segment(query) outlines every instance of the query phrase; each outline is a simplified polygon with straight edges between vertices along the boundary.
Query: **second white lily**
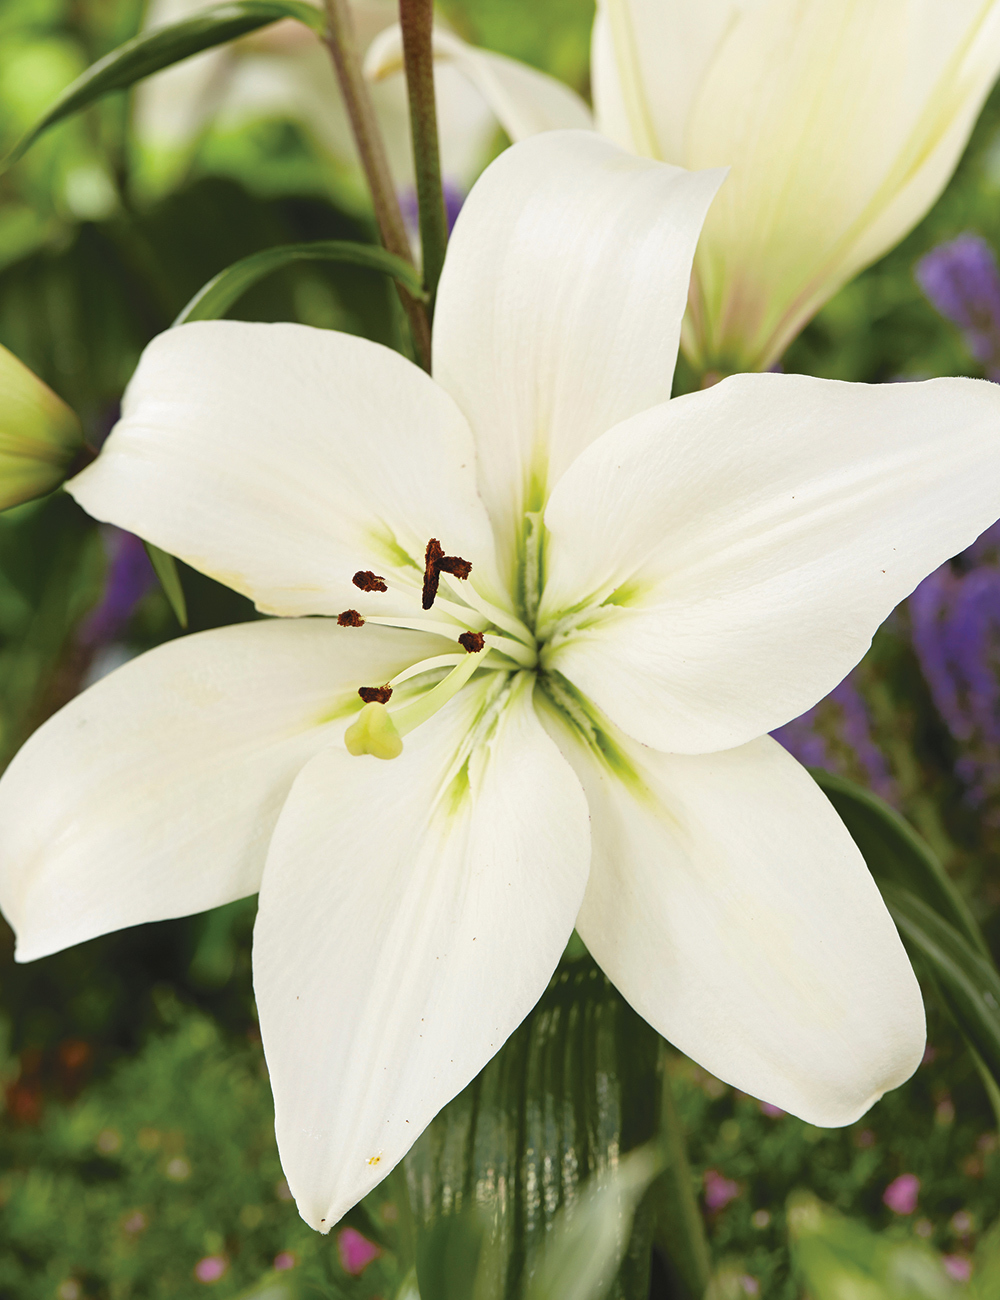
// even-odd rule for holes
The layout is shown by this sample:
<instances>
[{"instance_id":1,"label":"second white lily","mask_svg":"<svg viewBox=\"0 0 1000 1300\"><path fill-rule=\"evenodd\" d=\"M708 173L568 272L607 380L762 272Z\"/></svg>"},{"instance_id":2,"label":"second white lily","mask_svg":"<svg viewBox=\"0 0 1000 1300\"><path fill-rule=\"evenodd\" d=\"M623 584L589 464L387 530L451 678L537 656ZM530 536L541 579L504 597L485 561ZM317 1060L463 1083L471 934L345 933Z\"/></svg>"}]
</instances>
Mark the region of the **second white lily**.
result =
<instances>
[{"instance_id":1,"label":"second white lily","mask_svg":"<svg viewBox=\"0 0 1000 1300\"><path fill-rule=\"evenodd\" d=\"M30 739L0 783L0 899L26 961L120 926L191 912L261 890L254 951L255 983L283 1166L304 1218L325 1231L399 1161L433 1115L477 1074L540 997L574 926L628 1000L666 1037L722 1079L818 1124L848 1124L913 1071L924 1049L920 991L892 923L850 837L809 775L766 733L814 704L859 660L879 623L919 580L1000 516L1000 388L968 379L868 388L796 376L738 375L701 394L668 400L694 245L721 174L694 174L626 154L590 132L552 132L507 150L474 188L451 241L437 300L433 379L396 354L363 339L294 325L200 322L160 335L145 352L105 451L69 488L90 513L128 528L245 593L277 618L179 639L121 668L75 700Z\"/></svg>"}]
</instances>

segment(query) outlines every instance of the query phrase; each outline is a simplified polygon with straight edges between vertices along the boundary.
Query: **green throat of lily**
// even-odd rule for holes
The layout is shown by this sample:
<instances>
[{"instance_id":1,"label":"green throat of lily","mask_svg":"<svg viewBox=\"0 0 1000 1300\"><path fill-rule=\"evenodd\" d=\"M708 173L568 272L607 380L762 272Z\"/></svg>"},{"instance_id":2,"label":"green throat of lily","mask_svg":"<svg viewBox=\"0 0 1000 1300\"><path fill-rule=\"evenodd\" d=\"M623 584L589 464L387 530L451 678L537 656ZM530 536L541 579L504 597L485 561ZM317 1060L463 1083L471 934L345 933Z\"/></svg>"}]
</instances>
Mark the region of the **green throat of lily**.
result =
<instances>
[{"instance_id":1,"label":"green throat of lily","mask_svg":"<svg viewBox=\"0 0 1000 1300\"><path fill-rule=\"evenodd\" d=\"M425 551L422 584L412 586L413 616L381 616L349 609L337 616L340 627L356 629L367 623L441 635L457 642L457 651L423 658L405 668L385 683L358 687L362 706L356 719L346 730L344 740L349 753L391 760L403 753L403 737L425 723L458 694L475 675L495 674L495 688L488 691L490 705L500 702L517 674L528 675L562 725L571 727L603 763L636 790L643 784L589 701L559 673L546 667L546 650L577 626L586 612L578 609L557 620L547 619L540 636L537 621L543 577L544 528L540 511L526 514L519 552L517 587L522 618L506 613L482 597L469 581L473 564L462 557L446 555L438 538L430 538ZM389 581L371 570L358 570L351 581L364 593L389 593Z\"/></svg>"}]
</instances>

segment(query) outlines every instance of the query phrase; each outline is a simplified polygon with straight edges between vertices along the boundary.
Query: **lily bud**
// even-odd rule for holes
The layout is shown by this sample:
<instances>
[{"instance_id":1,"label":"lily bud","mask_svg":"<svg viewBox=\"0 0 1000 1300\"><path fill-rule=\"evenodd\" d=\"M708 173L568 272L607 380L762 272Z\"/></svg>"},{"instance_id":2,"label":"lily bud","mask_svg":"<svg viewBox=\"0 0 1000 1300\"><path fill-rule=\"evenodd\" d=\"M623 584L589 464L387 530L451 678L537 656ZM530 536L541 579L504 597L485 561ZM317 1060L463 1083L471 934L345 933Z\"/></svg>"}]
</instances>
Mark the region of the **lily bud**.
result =
<instances>
[{"instance_id":1,"label":"lily bud","mask_svg":"<svg viewBox=\"0 0 1000 1300\"><path fill-rule=\"evenodd\" d=\"M1000 66L1000 4L995 0L873 0L849 6L837 0L773 0L765 5L726 0L694 5L658 0L599 0L593 43L592 80L598 128L632 151L694 170L729 165L732 172L710 209L696 255L683 347L696 367L724 372L769 368L818 309L848 280L895 245L931 207L950 177Z\"/></svg>"},{"instance_id":2,"label":"lily bud","mask_svg":"<svg viewBox=\"0 0 1000 1300\"><path fill-rule=\"evenodd\" d=\"M12 353L0 346L0 510L49 493L68 477L73 462L83 445L82 429L75 413L46 385Z\"/></svg>"}]
</instances>

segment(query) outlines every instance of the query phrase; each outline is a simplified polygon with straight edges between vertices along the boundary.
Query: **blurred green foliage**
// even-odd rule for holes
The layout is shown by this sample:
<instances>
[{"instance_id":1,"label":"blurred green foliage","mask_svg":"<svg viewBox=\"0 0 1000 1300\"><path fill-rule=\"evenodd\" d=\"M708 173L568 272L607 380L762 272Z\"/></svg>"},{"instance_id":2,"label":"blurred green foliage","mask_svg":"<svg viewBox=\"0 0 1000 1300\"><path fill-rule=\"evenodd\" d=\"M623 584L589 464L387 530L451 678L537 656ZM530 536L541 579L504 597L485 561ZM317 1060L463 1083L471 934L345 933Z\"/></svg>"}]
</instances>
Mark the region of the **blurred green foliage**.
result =
<instances>
[{"instance_id":1,"label":"blurred green foliage","mask_svg":"<svg viewBox=\"0 0 1000 1300\"><path fill-rule=\"evenodd\" d=\"M21 968L13 964L10 932L0 935L3 1112L0 1116L0 1300L82 1300L86 1297L234 1297L278 1269L320 1292L387 1300L404 1280L394 1254L400 1207L393 1187L376 1189L354 1225L385 1248L358 1276L344 1271L335 1237L319 1238L300 1223L281 1178L271 1130L270 1098L254 1021L249 954L254 905L249 900L201 917L137 928ZM274 121L207 135L178 186L158 197L137 172L128 139L129 98L120 94L53 130L0 183L0 339L78 411L94 446L106 435L139 352L207 280L239 258L281 243L373 237L364 208L294 123ZM715 1256L726 1263L725 1294L792 1300L802 1293L788 1247L786 1201L801 1186L894 1243L919 1243L964 1262L1000 1209L1000 1155L992 1114L972 1063L947 1019L931 1001L929 1058L914 1078L847 1131L823 1131L765 1110L677 1057L670 1068ZM788 352L785 368L853 381L979 373L957 333L934 312L913 281L913 264L931 246L970 228L1000 247L1000 93L993 93L957 174L939 204L899 247L835 297ZM101 597L107 564L98 529L65 495L0 515L0 759L6 761L29 732L77 690L92 666L79 641L81 622ZM970 810L954 775L955 750L920 678L902 611L881 633L861 672L876 740L888 756L904 810L956 877L996 953L1000 948L999 831ZM138 0L5 0L0 9L0 149L5 151L81 69L136 32L142 14ZM358 268L299 263L247 292L232 314L256 320L291 319L398 344L398 307L387 284ZM443 0L442 11L463 36L554 72L586 94L591 0ZM183 576L193 630L254 616L247 602L186 569ZM179 633L161 592L142 599L122 637L130 653ZM921 1190L912 1214L895 1213L881 1197L900 1174L915 1174ZM206 1259L223 1261L214 1280L195 1272Z\"/></svg>"}]
</instances>

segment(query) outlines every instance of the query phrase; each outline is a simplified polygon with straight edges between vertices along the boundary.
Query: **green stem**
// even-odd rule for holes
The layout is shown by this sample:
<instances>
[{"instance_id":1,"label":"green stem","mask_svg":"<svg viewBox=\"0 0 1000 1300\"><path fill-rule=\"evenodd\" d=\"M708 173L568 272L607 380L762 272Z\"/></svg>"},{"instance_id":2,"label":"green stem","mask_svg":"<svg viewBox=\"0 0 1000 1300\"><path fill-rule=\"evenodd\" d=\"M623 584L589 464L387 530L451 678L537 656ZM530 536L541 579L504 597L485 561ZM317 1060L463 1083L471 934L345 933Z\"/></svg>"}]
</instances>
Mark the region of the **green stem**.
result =
<instances>
[{"instance_id":1,"label":"green stem","mask_svg":"<svg viewBox=\"0 0 1000 1300\"><path fill-rule=\"evenodd\" d=\"M666 1159L666 1171L657 1179L652 1191L656 1214L655 1242L664 1254L690 1300L701 1300L710 1282L711 1260L701 1212L695 1196L685 1142L676 1108L670 1078L668 1052L665 1043L660 1042L660 1056L662 1083L660 1118L660 1136Z\"/></svg>"},{"instance_id":2,"label":"green stem","mask_svg":"<svg viewBox=\"0 0 1000 1300\"><path fill-rule=\"evenodd\" d=\"M381 240L387 250L413 264L413 258L370 95L363 74L348 0L325 0L327 31L324 39L331 56L351 125L359 155L368 183ZM426 307L397 286L400 299L408 317L418 358L425 369L430 370L430 321Z\"/></svg>"},{"instance_id":3,"label":"green stem","mask_svg":"<svg viewBox=\"0 0 1000 1300\"><path fill-rule=\"evenodd\" d=\"M433 30L433 0L400 0L400 15L414 157L423 268L423 283L432 303L443 265L448 235L441 172L434 83Z\"/></svg>"}]
</instances>

